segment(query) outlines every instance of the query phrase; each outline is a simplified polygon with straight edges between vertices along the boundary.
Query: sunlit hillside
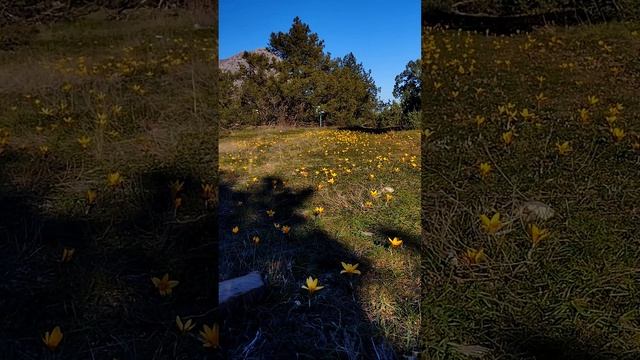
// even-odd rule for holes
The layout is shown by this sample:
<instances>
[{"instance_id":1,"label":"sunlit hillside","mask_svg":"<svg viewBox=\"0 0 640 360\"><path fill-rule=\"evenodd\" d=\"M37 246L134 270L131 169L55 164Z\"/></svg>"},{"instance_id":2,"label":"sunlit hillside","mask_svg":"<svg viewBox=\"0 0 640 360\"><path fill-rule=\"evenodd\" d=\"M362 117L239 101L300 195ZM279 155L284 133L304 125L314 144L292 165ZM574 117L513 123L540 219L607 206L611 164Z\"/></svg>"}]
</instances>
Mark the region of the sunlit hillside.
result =
<instances>
[{"instance_id":1,"label":"sunlit hillside","mask_svg":"<svg viewBox=\"0 0 640 360\"><path fill-rule=\"evenodd\" d=\"M230 132L220 138L220 229L220 279L227 279L253 271L264 273L269 287L261 300L244 307L224 321L222 329L229 332L223 343L231 357L246 351L257 358L278 358L295 354L318 358L375 358L377 353L388 358L399 354L410 355L418 348L420 271L419 234L419 134L416 130L378 134L322 128L259 128ZM309 276L316 282L317 290L309 291Z\"/></svg>"}]
</instances>

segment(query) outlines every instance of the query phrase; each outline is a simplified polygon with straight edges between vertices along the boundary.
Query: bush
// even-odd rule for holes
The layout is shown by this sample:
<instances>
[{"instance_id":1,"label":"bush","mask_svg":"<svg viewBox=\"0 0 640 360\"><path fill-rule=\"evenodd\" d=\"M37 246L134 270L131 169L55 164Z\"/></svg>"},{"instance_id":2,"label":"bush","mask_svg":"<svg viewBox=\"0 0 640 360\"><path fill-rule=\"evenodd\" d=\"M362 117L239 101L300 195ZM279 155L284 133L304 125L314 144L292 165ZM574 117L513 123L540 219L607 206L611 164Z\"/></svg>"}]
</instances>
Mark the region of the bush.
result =
<instances>
[{"instance_id":1,"label":"bush","mask_svg":"<svg viewBox=\"0 0 640 360\"><path fill-rule=\"evenodd\" d=\"M421 129L422 113L421 111L412 111L407 114L404 118L404 123L403 121L402 127L406 129Z\"/></svg>"}]
</instances>

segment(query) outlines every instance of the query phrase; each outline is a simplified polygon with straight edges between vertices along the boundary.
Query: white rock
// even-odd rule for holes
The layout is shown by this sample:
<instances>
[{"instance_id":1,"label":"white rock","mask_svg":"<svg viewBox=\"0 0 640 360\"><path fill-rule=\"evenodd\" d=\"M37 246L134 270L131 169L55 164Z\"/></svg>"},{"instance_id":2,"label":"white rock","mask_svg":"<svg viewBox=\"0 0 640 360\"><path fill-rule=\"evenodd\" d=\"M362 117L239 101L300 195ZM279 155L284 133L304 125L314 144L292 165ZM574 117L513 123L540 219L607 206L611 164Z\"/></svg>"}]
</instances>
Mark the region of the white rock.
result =
<instances>
[{"instance_id":1,"label":"white rock","mask_svg":"<svg viewBox=\"0 0 640 360\"><path fill-rule=\"evenodd\" d=\"M532 222L538 220L546 221L550 219L555 215L555 211L549 206L541 202L537 201L527 201L521 206L520 211L520 215L524 222Z\"/></svg>"}]
</instances>

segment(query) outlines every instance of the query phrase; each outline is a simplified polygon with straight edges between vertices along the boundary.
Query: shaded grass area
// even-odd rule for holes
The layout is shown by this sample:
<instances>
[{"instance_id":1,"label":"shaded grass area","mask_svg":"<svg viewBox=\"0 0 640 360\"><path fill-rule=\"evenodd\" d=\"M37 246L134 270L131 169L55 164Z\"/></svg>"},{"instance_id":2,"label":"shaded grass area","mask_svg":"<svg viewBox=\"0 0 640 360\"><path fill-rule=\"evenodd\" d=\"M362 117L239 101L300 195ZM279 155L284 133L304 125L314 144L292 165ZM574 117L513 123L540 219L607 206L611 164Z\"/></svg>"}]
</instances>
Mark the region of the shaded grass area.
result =
<instances>
[{"instance_id":1,"label":"shaded grass area","mask_svg":"<svg viewBox=\"0 0 640 360\"><path fill-rule=\"evenodd\" d=\"M425 138L423 142L423 230L425 234L423 317L423 343L430 358L467 358L478 353L489 359L580 359L637 358L639 354L638 279L637 258L640 252L638 233L638 166L640 159L640 103L637 96L640 73L635 55L640 48L637 23L611 23L562 29L549 27L530 34L498 37L430 28L424 28L423 54L425 66ZM523 206L534 199L553 209L556 214L548 220L523 216ZM500 212L501 229L490 235L481 227L480 214L491 216ZM548 231L549 236L535 243L532 236L531 224ZM481 169L483 163L490 166L484 175ZM484 256L472 256L482 249Z\"/></svg>"},{"instance_id":2,"label":"shaded grass area","mask_svg":"<svg viewBox=\"0 0 640 360\"><path fill-rule=\"evenodd\" d=\"M1 52L0 95L0 218L1 273L5 281L0 288L1 327L0 349L7 358L25 359L48 358L196 358L209 356L194 333L182 335L176 330L175 317L193 318L199 331L204 323L212 325L216 298L217 247L214 241L217 218L211 210L215 207L215 193L203 193L203 185L216 183L217 155L215 151L217 132L211 115L214 72L214 47L209 30L194 30L188 14L171 17L159 12L146 14L145 20L111 21L93 17L70 24L55 24L41 29L22 45ZM150 279L166 274L180 282L171 295L162 297ZM58 325L65 337L54 352L45 347L41 337ZM173 192L171 186L177 181L183 185Z\"/></svg>"},{"instance_id":3,"label":"shaded grass area","mask_svg":"<svg viewBox=\"0 0 640 360\"><path fill-rule=\"evenodd\" d=\"M260 270L270 284L262 296L229 312L221 329L228 355L264 359L297 356L305 358L393 358L410 354L417 349L419 278L417 274L420 255L416 247L419 242L418 193L416 189L419 170L417 132L370 134L330 129L263 129L231 132L221 139L220 240L220 278L225 279ZM308 276L319 279L319 284L325 287L311 296L301 287ZM341 262L359 265L360 275L341 274ZM403 239L403 247L391 249L388 238ZM374 198L370 191L379 191Z\"/></svg>"},{"instance_id":4,"label":"shaded grass area","mask_svg":"<svg viewBox=\"0 0 640 360\"><path fill-rule=\"evenodd\" d=\"M477 0L469 1L447 0L432 0L430 1L423 1L423 8L427 11L439 10L450 11L455 4L459 4L459 10L471 14L486 14L494 16L504 16L526 14L537 14L564 9L578 9L582 20L587 23L596 23L612 19L620 19L635 20L639 19L640 13L638 0L624 0L620 1L602 0L585 1L577 0L537 0L533 1L503 0Z\"/></svg>"}]
</instances>

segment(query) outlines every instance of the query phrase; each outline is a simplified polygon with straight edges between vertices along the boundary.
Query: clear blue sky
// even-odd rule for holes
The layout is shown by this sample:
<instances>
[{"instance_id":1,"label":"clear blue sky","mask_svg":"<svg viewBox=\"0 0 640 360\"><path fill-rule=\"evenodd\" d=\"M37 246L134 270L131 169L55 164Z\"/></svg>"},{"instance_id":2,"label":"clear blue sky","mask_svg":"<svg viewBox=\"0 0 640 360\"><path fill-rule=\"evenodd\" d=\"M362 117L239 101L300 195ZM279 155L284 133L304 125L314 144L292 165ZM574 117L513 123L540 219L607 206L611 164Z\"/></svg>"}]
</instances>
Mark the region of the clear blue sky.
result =
<instances>
[{"instance_id":1,"label":"clear blue sky","mask_svg":"<svg viewBox=\"0 0 640 360\"><path fill-rule=\"evenodd\" d=\"M395 76L402 72L408 61L418 59L420 55L420 0L414 0L345 0L341 1L331 0L219 0L219 58L224 59L242 51L266 47L271 33L281 31L287 33L295 16L299 16L325 43L325 51L331 53L332 57L343 56L352 51L359 62L363 63L364 67L371 70L377 86L381 88L380 98L387 100L391 99Z\"/></svg>"}]
</instances>

